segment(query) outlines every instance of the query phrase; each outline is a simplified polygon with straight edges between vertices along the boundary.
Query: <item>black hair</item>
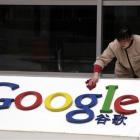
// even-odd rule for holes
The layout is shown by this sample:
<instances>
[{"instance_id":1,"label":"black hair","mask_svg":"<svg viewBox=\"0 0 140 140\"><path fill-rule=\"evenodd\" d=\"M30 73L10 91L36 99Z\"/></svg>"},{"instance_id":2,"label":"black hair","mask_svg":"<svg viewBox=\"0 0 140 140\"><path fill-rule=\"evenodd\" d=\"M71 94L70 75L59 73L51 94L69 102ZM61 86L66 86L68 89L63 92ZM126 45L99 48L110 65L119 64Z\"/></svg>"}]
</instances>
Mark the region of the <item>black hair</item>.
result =
<instances>
[{"instance_id":1,"label":"black hair","mask_svg":"<svg viewBox=\"0 0 140 140\"><path fill-rule=\"evenodd\" d=\"M119 30L119 31L116 36L116 37L118 41L131 38L132 34L132 32L129 26L122 26Z\"/></svg>"}]
</instances>

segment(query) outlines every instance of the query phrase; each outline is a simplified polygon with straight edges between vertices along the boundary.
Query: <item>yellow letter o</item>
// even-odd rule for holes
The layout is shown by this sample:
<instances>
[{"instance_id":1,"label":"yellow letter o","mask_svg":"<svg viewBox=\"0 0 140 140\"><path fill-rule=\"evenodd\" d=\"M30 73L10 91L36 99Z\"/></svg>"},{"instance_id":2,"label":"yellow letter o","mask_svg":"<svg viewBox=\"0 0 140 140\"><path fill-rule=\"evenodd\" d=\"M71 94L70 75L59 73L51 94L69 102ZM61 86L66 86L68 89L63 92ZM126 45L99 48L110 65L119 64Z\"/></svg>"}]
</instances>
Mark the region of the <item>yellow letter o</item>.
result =
<instances>
[{"instance_id":1,"label":"yellow letter o","mask_svg":"<svg viewBox=\"0 0 140 140\"><path fill-rule=\"evenodd\" d=\"M69 108L72 104L72 98L68 93L62 92L57 92L53 94L52 94L47 97L46 96L45 103L45 107L49 110L55 112L63 111ZM66 100L64 104L65 105L63 105L60 107L56 108L51 106L51 104L52 100L56 97L59 97L57 96L61 96L65 98Z\"/></svg>"}]
</instances>

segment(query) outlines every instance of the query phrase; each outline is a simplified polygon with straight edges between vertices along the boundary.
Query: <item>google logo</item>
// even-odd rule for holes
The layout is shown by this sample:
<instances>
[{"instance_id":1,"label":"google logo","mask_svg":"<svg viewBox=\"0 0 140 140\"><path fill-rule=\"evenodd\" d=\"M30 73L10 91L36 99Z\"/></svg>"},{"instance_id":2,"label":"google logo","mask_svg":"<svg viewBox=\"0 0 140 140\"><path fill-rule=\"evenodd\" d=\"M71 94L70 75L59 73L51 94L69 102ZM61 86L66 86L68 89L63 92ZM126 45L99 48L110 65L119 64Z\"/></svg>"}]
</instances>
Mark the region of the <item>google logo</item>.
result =
<instances>
[{"instance_id":1,"label":"google logo","mask_svg":"<svg viewBox=\"0 0 140 140\"><path fill-rule=\"evenodd\" d=\"M70 94L66 92L58 92L50 94L44 99L45 100L43 102L42 96L39 92L35 91L26 91L19 94L14 98L16 99L10 98L0 98L1 105L0 106L0 110L5 109L9 109L12 103L14 102L17 109L27 111L35 109L41 105L44 102L44 105L46 109L51 111L54 112L60 112L65 110L71 107L73 100ZM94 119L95 115L93 110L90 109L92 108L98 104L98 99L102 97L102 94L86 93L84 94L82 94L75 98L75 104L78 109L77 110L73 110L67 113L66 116L66 120L71 123L85 123L89 122ZM136 109L130 109L132 110L124 109L123 106L124 106L136 103L140 102L139 101L138 97L133 95L123 95L114 100L114 109L117 113L127 115L136 113ZM110 107L112 103L113 97L115 93L115 92L118 88L118 86L116 85L108 85L107 87L106 85L107 92L106 96L103 102L102 108L100 110L101 113L112 113L113 111ZM65 98L65 102L62 106L58 107L57 108L51 105L52 100L57 97L58 97L61 96ZM22 100L27 96L28 96L31 95L35 96L36 100L35 101L32 105L28 106L24 106L22 103ZM12 91L16 90L19 88L20 88L18 84L7 82L0 82L0 87L2 86L6 87L10 87ZM73 117L76 115L79 114L84 114L82 113L87 114L88 117L83 119L79 119ZM91 99L90 100L90 103L86 104L83 104L82 101L87 98Z\"/></svg>"}]
</instances>

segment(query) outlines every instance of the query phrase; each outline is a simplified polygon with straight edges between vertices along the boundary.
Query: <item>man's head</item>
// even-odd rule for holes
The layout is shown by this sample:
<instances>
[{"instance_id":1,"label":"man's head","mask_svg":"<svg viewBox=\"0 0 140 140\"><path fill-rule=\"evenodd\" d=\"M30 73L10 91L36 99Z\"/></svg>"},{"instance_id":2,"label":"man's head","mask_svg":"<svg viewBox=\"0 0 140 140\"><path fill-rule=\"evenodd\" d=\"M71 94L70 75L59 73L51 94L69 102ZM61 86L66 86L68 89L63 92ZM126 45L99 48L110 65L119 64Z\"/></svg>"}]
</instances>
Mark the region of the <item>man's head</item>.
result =
<instances>
[{"instance_id":1,"label":"man's head","mask_svg":"<svg viewBox=\"0 0 140 140\"><path fill-rule=\"evenodd\" d=\"M117 37L116 37L122 47L128 47L133 39L132 37L132 33L129 27L127 26L123 26L125 27L120 28L119 33L118 31Z\"/></svg>"}]
</instances>

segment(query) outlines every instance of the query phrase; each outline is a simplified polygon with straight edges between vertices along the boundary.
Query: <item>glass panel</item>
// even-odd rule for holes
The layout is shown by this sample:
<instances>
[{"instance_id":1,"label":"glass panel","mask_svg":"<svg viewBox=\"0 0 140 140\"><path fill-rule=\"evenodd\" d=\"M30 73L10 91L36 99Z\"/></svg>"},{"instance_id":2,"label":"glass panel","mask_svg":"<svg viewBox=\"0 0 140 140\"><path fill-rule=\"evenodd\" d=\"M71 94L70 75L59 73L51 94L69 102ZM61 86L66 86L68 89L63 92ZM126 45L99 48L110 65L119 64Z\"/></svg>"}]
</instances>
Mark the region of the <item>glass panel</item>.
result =
<instances>
[{"instance_id":1,"label":"glass panel","mask_svg":"<svg viewBox=\"0 0 140 140\"><path fill-rule=\"evenodd\" d=\"M115 38L115 34L117 31L118 25L120 25L124 23L128 23L129 26L133 28L133 30L132 28L134 34L140 34L140 27L139 29L140 21L140 6L104 6L103 9L103 42L102 51L107 47L109 42L113 41ZM113 60L112 63L111 63L104 69L104 73L114 73L114 68L115 60Z\"/></svg>"},{"instance_id":2,"label":"glass panel","mask_svg":"<svg viewBox=\"0 0 140 140\"><path fill-rule=\"evenodd\" d=\"M50 71L55 72L59 71L68 72L91 72L92 64L96 56L96 6L49 6L19 5L1 5L0 8L0 70L7 70L30 71Z\"/></svg>"}]
</instances>

